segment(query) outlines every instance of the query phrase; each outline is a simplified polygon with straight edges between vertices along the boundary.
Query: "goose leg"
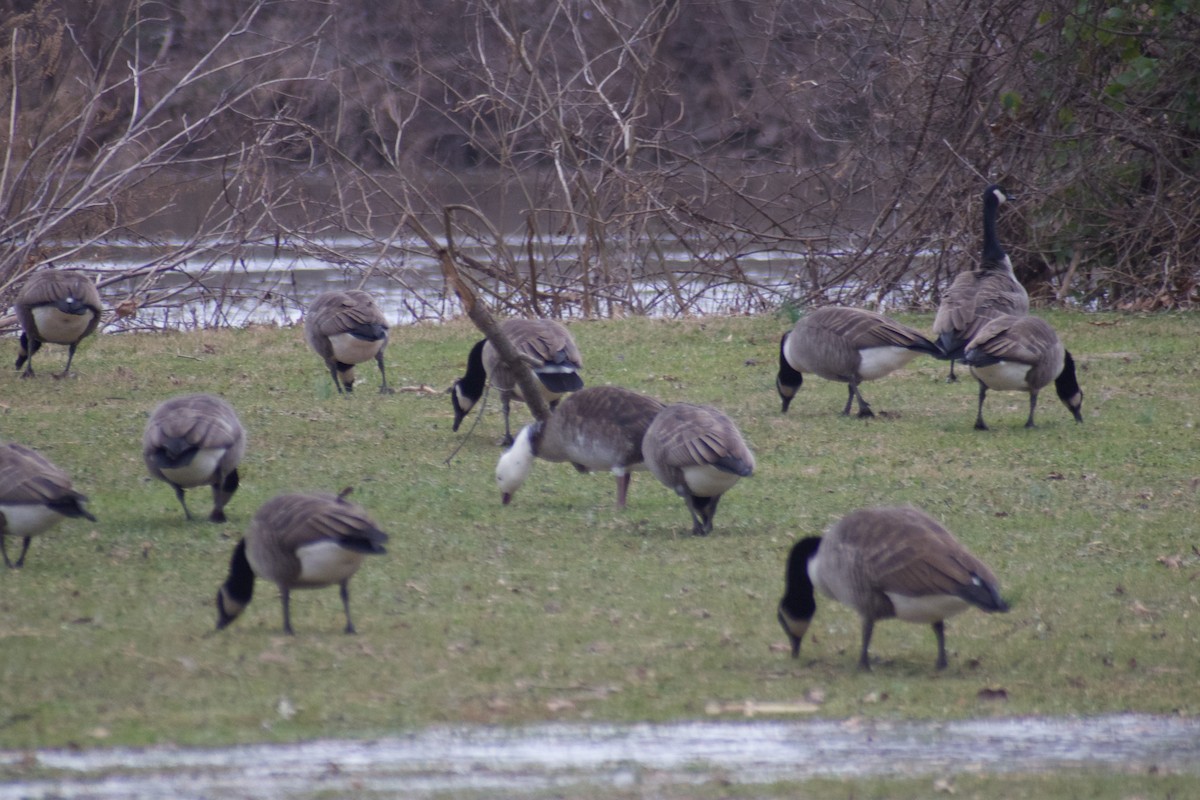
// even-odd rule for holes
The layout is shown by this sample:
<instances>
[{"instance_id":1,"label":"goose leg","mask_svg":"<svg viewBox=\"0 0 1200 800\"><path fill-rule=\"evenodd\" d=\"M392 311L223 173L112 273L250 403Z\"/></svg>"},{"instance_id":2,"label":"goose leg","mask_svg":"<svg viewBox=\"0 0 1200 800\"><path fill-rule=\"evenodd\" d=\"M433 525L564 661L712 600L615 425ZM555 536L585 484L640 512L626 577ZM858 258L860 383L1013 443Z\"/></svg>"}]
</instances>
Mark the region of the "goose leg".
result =
<instances>
[{"instance_id":1,"label":"goose leg","mask_svg":"<svg viewBox=\"0 0 1200 800\"><path fill-rule=\"evenodd\" d=\"M239 486L239 476L236 469L226 475L223 481L212 484L213 499L214 505L209 520L215 523L226 523L226 516L224 512L224 508Z\"/></svg>"},{"instance_id":2,"label":"goose leg","mask_svg":"<svg viewBox=\"0 0 1200 800\"><path fill-rule=\"evenodd\" d=\"M1038 393L1035 391L1030 393L1029 415L1025 427L1028 428L1035 428L1034 415L1038 397Z\"/></svg>"},{"instance_id":3,"label":"goose leg","mask_svg":"<svg viewBox=\"0 0 1200 800\"><path fill-rule=\"evenodd\" d=\"M980 381L979 388L978 407L977 418L973 427L977 430L989 430L983 419L982 411L987 390L986 385Z\"/></svg>"},{"instance_id":4,"label":"goose leg","mask_svg":"<svg viewBox=\"0 0 1200 800\"><path fill-rule=\"evenodd\" d=\"M186 518L190 521L193 517L185 502L184 491L183 487L175 484L171 484L175 491L176 496L182 507L185 513Z\"/></svg>"},{"instance_id":5,"label":"goose leg","mask_svg":"<svg viewBox=\"0 0 1200 800\"><path fill-rule=\"evenodd\" d=\"M940 620L933 623L931 626L937 639L938 653L936 664L936 669L941 670L946 669L948 662L945 647L944 622Z\"/></svg>"},{"instance_id":6,"label":"goose leg","mask_svg":"<svg viewBox=\"0 0 1200 800\"><path fill-rule=\"evenodd\" d=\"M873 632L874 620L869 618L863 618L861 632L861 648L858 668L862 671L871 671L869 659L869 646Z\"/></svg>"},{"instance_id":7,"label":"goose leg","mask_svg":"<svg viewBox=\"0 0 1200 800\"><path fill-rule=\"evenodd\" d=\"M855 398L855 389L853 383L848 383L848 398L845 406L841 414L843 416L849 416L852 405Z\"/></svg>"},{"instance_id":8,"label":"goose leg","mask_svg":"<svg viewBox=\"0 0 1200 800\"><path fill-rule=\"evenodd\" d=\"M19 341L19 353L16 361L15 368L19 369L24 363L26 369L21 373L21 378L30 378L34 377L34 371L32 365L32 357L40 348L42 343L36 339L32 339L22 332Z\"/></svg>"},{"instance_id":9,"label":"goose leg","mask_svg":"<svg viewBox=\"0 0 1200 800\"><path fill-rule=\"evenodd\" d=\"M343 393L342 385L338 373L337 362L331 361L328 366L332 379L339 394Z\"/></svg>"},{"instance_id":10,"label":"goose leg","mask_svg":"<svg viewBox=\"0 0 1200 800\"><path fill-rule=\"evenodd\" d=\"M383 352L382 350L375 355L375 357L381 374L382 384L380 390L380 394L391 394L395 392L388 386L384 365Z\"/></svg>"},{"instance_id":11,"label":"goose leg","mask_svg":"<svg viewBox=\"0 0 1200 800\"><path fill-rule=\"evenodd\" d=\"M501 394L501 400L502 412L504 423L504 436L501 444L506 447L511 446L514 442L510 428L510 414L511 392L503 391Z\"/></svg>"},{"instance_id":12,"label":"goose leg","mask_svg":"<svg viewBox=\"0 0 1200 800\"><path fill-rule=\"evenodd\" d=\"M617 486L617 509L623 509L626 507L627 493L633 475L629 472L625 472L616 476Z\"/></svg>"},{"instance_id":13,"label":"goose leg","mask_svg":"<svg viewBox=\"0 0 1200 800\"><path fill-rule=\"evenodd\" d=\"M69 345L68 352L68 357L66 365L62 372L54 377L58 378L64 378L68 376L71 364L79 342L74 342Z\"/></svg>"},{"instance_id":14,"label":"goose leg","mask_svg":"<svg viewBox=\"0 0 1200 800\"><path fill-rule=\"evenodd\" d=\"M340 595L342 600L346 621L345 634L355 634L356 630L351 619L349 589L348 590L349 578L340 582Z\"/></svg>"},{"instance_id":15,"label":"goose leg","mask_svg":"<svg viewBox=\"0 0 1200 800\"><path fill-rule=\"evenodd\" d=\"M857 396L859 408L858 418L870 418L875 416L869 405L863 397L857 383L850 383L852 396ZM847 409L850 408L848 404Z\"/></svg>"},{"instance_id":16,"label":"goose leg","mask_svg":"<svg viewBox=\"0 0 1200 800\"><path fill-rule=\"evenodd\" d=\"M285 634L290 635L295 635L290 620L290 596L289 589L285 586L280 586L283 621L283 629Z\"/></svg>"},{"instance_id":17,"label":"goose leg","mask_svg":"<svg viewBox=\"0 0 1200 800\"><path fill-rule=\"evenodd\" d=\"M31 537L23 537L23 544L19 556L15 562L10 561L5 543L7 537L0 535L0 552L7 567L11 569L22 568L25 557L31 542Z\"/></svg>"}]
</instances>

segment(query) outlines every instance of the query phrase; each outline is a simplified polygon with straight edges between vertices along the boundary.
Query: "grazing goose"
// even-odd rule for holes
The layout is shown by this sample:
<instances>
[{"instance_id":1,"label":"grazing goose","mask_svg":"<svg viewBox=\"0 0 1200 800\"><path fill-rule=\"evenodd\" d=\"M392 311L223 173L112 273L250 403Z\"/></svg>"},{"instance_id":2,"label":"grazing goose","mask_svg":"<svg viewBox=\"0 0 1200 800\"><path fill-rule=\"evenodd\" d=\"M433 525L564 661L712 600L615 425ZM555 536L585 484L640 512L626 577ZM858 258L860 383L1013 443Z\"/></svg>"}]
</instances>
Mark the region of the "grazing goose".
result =
<instances>
[{"instance_id":1,"label":"grazing goose","mask_svg":"<svg viewBox=\"0 0 1200 800\"><path fill-rule=\"evenodd\" d=\"M912 507L882 507L856 510L842 518L821 537L807 537L794 544L787 561L785 594L779 603L777 617L791 644L793 658L798 658L801 641L816 611L814 587L826 596L853 608L863 620L859 669L870 670L868 651L875 621L894 618L910 622L931 624L938 643L937 670L946 668L944 620L973 605L987 612L1007 612L1008 606L1000 596L995 575L938 522L924 512Z\"/></svg>"},{"instance_id":2,"label":"grazing goose","mask_svg":"<svg viewBox=\"0 0 1200 800\"><path fill-rule=\"evenodd\" d=\"M830 306L813 310L799 319L791 331L784 334L780 344L779 370L776 383L784 414L803 381L802 372L814 373L827 380L848 383L849 395L842 415L849 415L853 401L857 397L860 417L875 416L859 390L860 382L878 379L906 365L922 353L941 358L938 347L918 331L878 313L860 309Z\"/></svg>"},{"instance_id":3,"label":"grazing goose","mask_svg":"<svg viewBox=\"0 0 1200 800\"><path fill-rule=\"evenodd\" d=\"M268 501L256 513L245 537L234 548L227 579L218 591L216 602L218 613L217 630L223 629L236 619L251 601L256 576L276 583L281 593L284 633L294 635L290 619L290 591L339 585L346 620L345 633L356 633L350 614L349 581L359 568L364 556L386 553L383 544L390 538L376 526L363 508L346 500L348 489L340 493L282 494Z\"/></svg>"},{"instance_id":4,"label":"grazing goose","mask_svg":"<svg viewBox=\"0 0 1200 800\"><path fill-rule=\"evenodd\" d=\"M667 406L657 415L647 430L643 441L642 450L647 468L667 487L682 497L693 519L693 534L700 536L710 534L719 499L741 478L751 476L756 465L754 457L733 421L723 413L712 407L685 403L675 403Z\"/></svg>"},{"instance_id":5,"label":"grazing goose","mask_svg":"<svg viewBox=\"0 0 1200 800\"><path fill-rule=\"evenodd\" d=\"M378 365L382 380L380 394L392 393L387 383L383 354L388 338L388 326L385 316L369 293L359 290L322 292L311 304L305 316L305 332L308 343L325 361L338 392L352 393L355 380L354 366L374 358Z\"/></svg>"},{"instance_id":6,"label":"grazing goose","mask_svg":"<svg viewBox=\"0 0 1200 800\"><path fill-rule=\"evenodd\" d=\"M212 486L213 508L209 520L220 524L227 520L223 509L239 486L239 475L237 469L245 449L245 435L241 424L233 408L224 399L208 394L190 394L172 398L159 405L152 413L145 429L142 448L144 461L152 477L171 484L189 520L193 518L184 500L184 489L208 485Z\"/></svg>"},{"instance_id":7,"label":"grazing goose","mask_svg":"<svg viewBox=\"0 0 1200 800\"><path fill-rule=\"evenodd\" d=\"M595 470L611 470L617 479L617 508L624 508L632 470L643 467L643 438L655 416L665 406L658 400L623 388L604 386L582 389L563 400L546 421L535 421L521 430L511 448L502 455L496 467L496 480L502 494L502 502L507 505L516 491L528 477L535 457L552 462L571 462L580 473Z\"/></svg>"},{"instance_id":8,"label":"grazing goose","mask_svg":"<svg viewBox=\"0 0 1200 800\"><path fill-rule=\"evenodd\" d=\"M1002 316L985 324L966 347L963 360L979 383L979 400L977 417L974 428L987 431L982 412L987 389L1028 392L1030 396L1028 418L1024 427L1034 428L1034 415L1039 391L1053 380L1059 397L1078 422L1083 422L1081 411L1083 394L1077 381L1074 359L1064 347L1052 326L1040 318L1027 316Z\"/></svg>"},{"instance_id":9,"label":"grazing goose","mask_svg":"<svg viewBox=\"0 0 1200 800\"><path fill-rule=\"evenodd\" d=\"M68 345L67 367L57 377L67 377L79 342L94 332L99 322L102 309L100 295L94 283L83 273L72 270L45 269L32 274L25 282L16 300L15 312L22 329L15 369L26 366L21 378L33 378L32 356L46 343Z\"/></svg>"},{"instance_id":10,"label":"grazing goose","mask_svg":"<svg viewBox=\"0 0 1200 800\"><path fill-rule=\"evenodd\" d=\"M949 381L955 381L954 360L961 359L967 344L987 321L1000 315L1025 315L1029 309L1028 294L1015 277L1011 260L999 243L995 227L998 208L1007 198L1000 186L992 185L986 188L983 195L983 222L984 236L980 269L961 272L943 294L933 325L933 334L944 356L951 360Z\"/></svg>"},{"instance_id":11,"label":"grazing goose","mask_svg":"<svg viewBox=\"0 0 1200 800\"><path fill-rule=\"evenodd\" d=\"M563 395L580 390L584 384L578 372L582 367L582 357L570 332L560 323L549 320L509 319L500 324L501 331L529 364L542 385L543 395L552 410ZM467 371L450 389L455 418L452 430L457 431L463 420L481 397L488 379L500 393L505 429L503 444L513 444L509 420L511 399L524 401L514 374L502 361L496 348L485 339L477 342L469 353Z\"/></svg>"},{"instance_id":12,"label":"grazing goose","mask_svg":"<svg viewBox=\"0 0 1200 800\"><path fill-rule=\"evenodd\" d=\"M0 553L9 569L22 567L32 537L49 529L68 517L82 517L91 521L96 518L83 507L86 496L74 490L67 474L37 452L20 444L12 443L0 446ZM8 537L22 537L23 543L19 557L13 563L9 558L5 542Z\"/></svg>"}]
</instances>

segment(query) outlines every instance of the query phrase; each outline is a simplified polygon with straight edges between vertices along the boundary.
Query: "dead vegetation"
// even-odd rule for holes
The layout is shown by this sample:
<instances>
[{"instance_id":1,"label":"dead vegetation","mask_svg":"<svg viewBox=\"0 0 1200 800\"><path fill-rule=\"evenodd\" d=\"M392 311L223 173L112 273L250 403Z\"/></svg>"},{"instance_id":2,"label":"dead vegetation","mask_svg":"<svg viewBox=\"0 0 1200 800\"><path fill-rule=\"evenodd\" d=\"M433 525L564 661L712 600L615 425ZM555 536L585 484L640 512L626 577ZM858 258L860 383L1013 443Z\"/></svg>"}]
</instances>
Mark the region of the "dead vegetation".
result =
<instances>
[{"instance_id":1,"label":"dead vegetation","mask_svg":"<svg viewBox=\"0 0 1200 800\"><path fill-rule=\"evenodd\" d=\"M93 262L115 243L138 245L141 261L100 275L117 316L136 326L140 309L170 308L199 291L215 308L204 324L221 324L228 295L204 278L264 252L279 273L306 259L336 265L354 279L383 276L412 292L414 317L440 317L460 310L450 295L419 286L414 265L449 247L464 279L500 312L559 316L697 312L714 296L727 309L752 312L818 300L929 305L952 274L973 261L978 245L978 197L984 184L998 181L1017 196L1000 223L1019 275L1037 300L1114 308L1189 307L1200 298L1193 256L1200 233L1197 142L1200 137L1200 80L1192 56L1200 39L1195 3L1081 4L1050 0L1035 9L1019 0L860 4L844 0L799 4L781 0L522 3L514 0L368 2L128 3L121 13L74 0L17 3L0 28L0 300L9 300L24 271L45 263ZM762 282L756 259L769 251L788 283ZM273 302L287 302L286 282L269 286Z\"/></svg>"}]
</instances>

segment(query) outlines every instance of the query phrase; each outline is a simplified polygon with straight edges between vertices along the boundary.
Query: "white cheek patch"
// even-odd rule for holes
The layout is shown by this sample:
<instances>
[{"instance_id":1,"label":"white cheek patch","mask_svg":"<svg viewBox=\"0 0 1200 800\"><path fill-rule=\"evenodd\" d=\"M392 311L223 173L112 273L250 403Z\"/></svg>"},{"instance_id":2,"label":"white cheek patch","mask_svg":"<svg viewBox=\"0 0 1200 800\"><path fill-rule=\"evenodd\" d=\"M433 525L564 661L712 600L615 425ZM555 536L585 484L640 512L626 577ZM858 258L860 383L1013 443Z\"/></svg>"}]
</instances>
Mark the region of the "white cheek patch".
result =
<instances>
[{"instance_id":1,"label":"white cheek patch","mask_svg":"<svg viewBox=\"0 0 1200 800\"><path fill-rule=\"evenodd\" d=\"M334 356L338 361L347 364L359 364L373 359L385 344L385 340L368 341L357 338L349 333L341 333L329 337Z\"/></svg>"},{"instance_id":2,"label":"white cheek patch","mask_svg":"<svg viewBox=\"0 0 1200 800\"><path fill-rule=\"evenodd\" d=\"M226 448L209 448L198 451L189 464L184 467L160 470L171 483L187 488L205 485L210 483L221 459L226 452Z\"/></svg>"}]
</instances>

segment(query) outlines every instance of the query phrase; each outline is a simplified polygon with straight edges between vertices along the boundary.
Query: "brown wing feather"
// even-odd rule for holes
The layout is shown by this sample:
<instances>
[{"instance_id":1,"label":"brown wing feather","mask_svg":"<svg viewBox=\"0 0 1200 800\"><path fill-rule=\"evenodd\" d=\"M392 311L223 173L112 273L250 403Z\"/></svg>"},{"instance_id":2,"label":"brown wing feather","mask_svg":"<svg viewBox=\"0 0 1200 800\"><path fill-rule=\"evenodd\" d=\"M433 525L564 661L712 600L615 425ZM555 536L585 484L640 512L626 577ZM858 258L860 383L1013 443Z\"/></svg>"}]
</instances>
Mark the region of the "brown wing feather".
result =
<instances>
[{"instance_id":1,"label":"brown wing feather","mask_svg":"<svg viewBox=\"0 0 1200 800\"><path fill-rule=\"evenodd\" d=\"M921 333L915 329L891 319L882 314L863 309L836 307L825 307L815 310L808 315L812 322L847 340L857 349L863 348L887 346L909 347L922 345L932 348L932 343Z\"/></svg>"},{"instance_id":2,"label":"brown wing feather","mask_svg":"<svg viewBox=\"0 0 1200 800\"><path fill-rule=\"evenodd\" d=\"M48 503L70 496L80 496L72 488L70 479L66 473L36 451L19 444L13 443L0 447L0 501L16 503Z\"/></svg>"},{"instance_id":3,"label":"brown wing feather","mask_svg":"<svg viewBox=\"0 0 1200 800\"><path fill-rule=\"evenodd\" d=\"M656 418L652 426L653 436L648 430L647 445L654 447L657 461L665 466L676 467L711 464L723 458L739 458L753 470L755 464L754 457L734 423L724 414L711 407L682 403L677 403L666 407Z\"/></svg>"},{"instance_id":4,"label":"brown wing feather","mask_svg":"<svg viewBox=\"0 0 1200 800\"><path fill-rule=\"evenodd\" d=\"M97 287L85 274L71 270L43 270L34 273L27 279L20 292L16 301L18 305L33 306L56 302L73 296L100 314L101 310L101 300Z\"/></svg>"},{"instance_id":5,"label":"brown wing feather","mask_svg":"<svg viewBox=\"0 0 1200 800\"><path fill-rule=\"evenodd\" d=\"M988 321L967 345L966 350L980 349L992 357L1032 365L1041 360L1045 354L1057 346L1059 342L1057 334L1049 324L1037 317L1021 316L1004 316Z\"/></svg>"},{"instance_id":6,"label":"brown wing feather","mask_svg":"<svg viewBox=\"0 0 1200 800\"><path fill-rule=\"evenodd\" d=\"M370 294L359 289L342 292L328 292L319 296L310 307L308 313L311 318L313 330L322 336L331 336L348 331L359 325L376 323L386 325L386 318Z\"/></svg>"}]
</instances>

